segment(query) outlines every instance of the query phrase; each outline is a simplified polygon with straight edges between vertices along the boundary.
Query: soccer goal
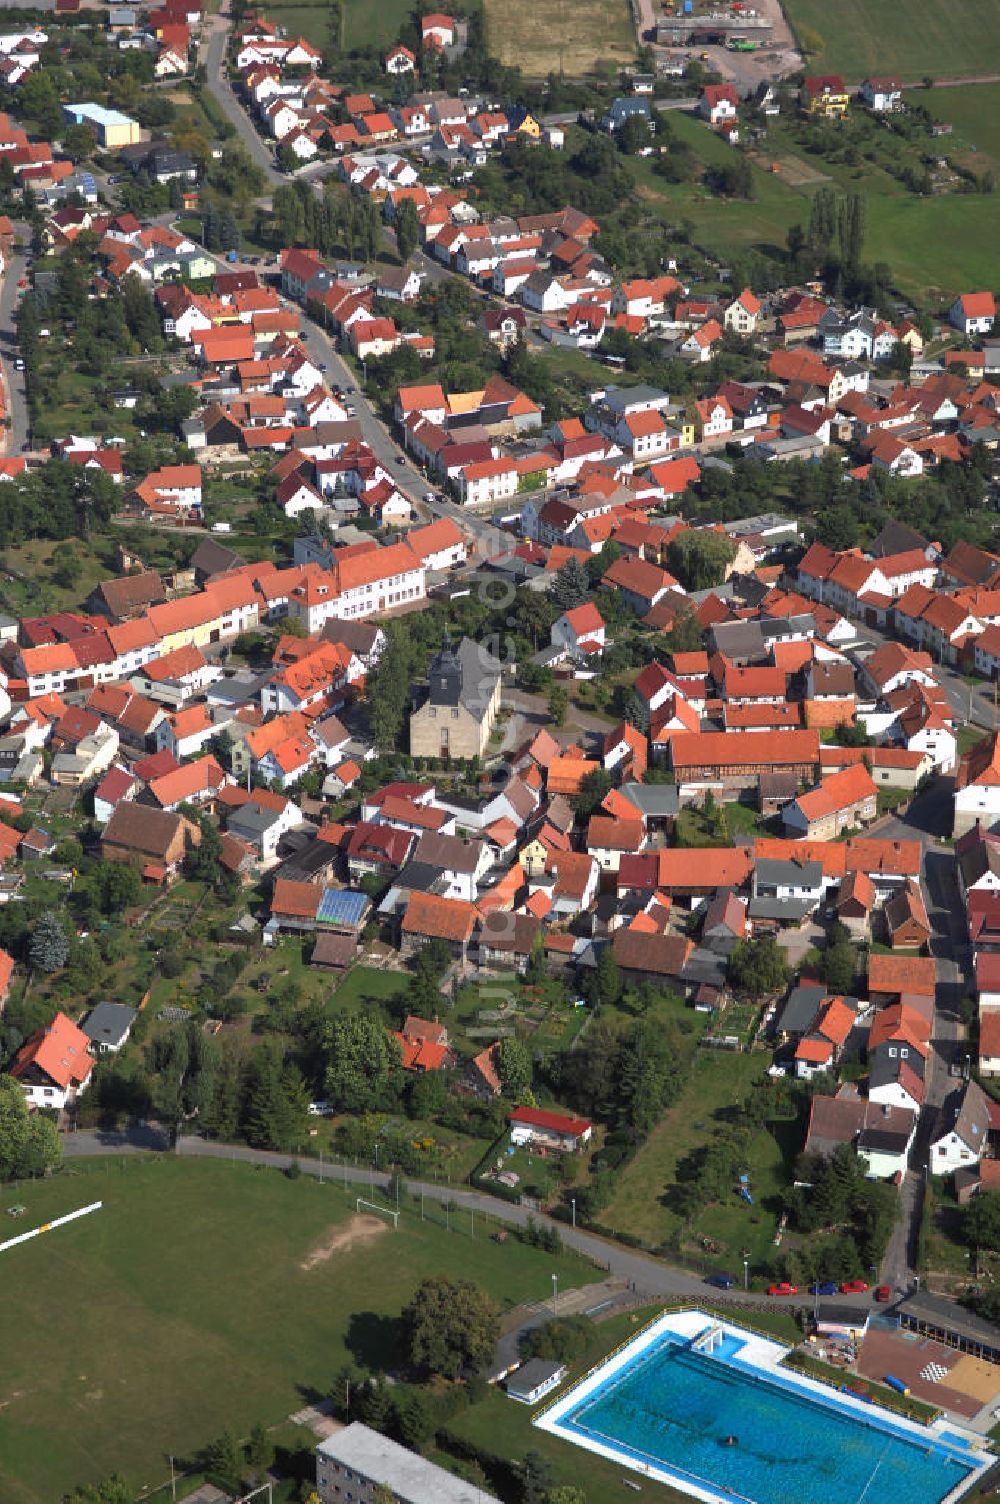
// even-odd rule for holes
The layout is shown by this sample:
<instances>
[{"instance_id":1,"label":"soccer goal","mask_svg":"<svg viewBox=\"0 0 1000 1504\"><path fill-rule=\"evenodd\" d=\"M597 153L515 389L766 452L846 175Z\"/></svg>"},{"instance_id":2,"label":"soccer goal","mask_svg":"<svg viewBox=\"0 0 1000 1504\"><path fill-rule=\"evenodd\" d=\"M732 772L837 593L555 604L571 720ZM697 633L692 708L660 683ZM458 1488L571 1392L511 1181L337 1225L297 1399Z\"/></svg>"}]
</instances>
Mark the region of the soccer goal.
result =
<instances>
[{"instance_id":1,"label":"soccer goal","mask_svg":"<svg viewBox=\"0 0 1000 1504\"><path fill-rule=\"evenodd\" d=\"M356 1210L359 1214L363 1207L392 1219L394 1230L398 1230L399 1211L395 1210L359 1197L356 1202Z\"/></svg>"}]
</instances>

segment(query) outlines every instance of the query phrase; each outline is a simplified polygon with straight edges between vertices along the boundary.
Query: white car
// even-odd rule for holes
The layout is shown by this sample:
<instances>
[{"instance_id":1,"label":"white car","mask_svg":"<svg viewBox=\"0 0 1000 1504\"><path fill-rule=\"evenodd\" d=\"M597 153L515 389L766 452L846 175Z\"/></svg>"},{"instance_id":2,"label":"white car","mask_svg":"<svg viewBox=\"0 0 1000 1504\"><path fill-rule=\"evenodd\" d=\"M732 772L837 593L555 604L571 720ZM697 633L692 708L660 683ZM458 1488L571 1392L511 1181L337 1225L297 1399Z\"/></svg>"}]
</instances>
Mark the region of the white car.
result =
<instances>
[{"instance_id":1,"label":"white car","mask_svg":"<svg viewBox=\"0 0 1000 1504\"><path fill-rule=\"evenodd\" d=\"M325 1101L313 1101L309 1103L308 1112L310 1116L321 1117L332 1115L332 1110L329 1103Z\"/></svg>"}]
</instances>

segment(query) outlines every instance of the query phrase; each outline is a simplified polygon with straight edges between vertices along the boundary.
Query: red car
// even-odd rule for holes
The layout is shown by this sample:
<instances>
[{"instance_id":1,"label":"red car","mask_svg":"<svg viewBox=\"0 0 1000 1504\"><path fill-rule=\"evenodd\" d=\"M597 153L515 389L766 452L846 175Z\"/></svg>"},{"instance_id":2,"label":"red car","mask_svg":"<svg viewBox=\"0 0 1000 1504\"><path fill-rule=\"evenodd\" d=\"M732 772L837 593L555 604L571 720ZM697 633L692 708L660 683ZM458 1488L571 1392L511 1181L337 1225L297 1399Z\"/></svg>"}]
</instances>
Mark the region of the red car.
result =
<instances>
[{"instance_id":1,"label":"red car","mask_svg":"<svg viewBox=\"0 0 1000 1504\"><path fill-rule=\"evenodd\" d=\"M874 1300L879 1303L887 1303L891 1301L892 1295L892 1288L888 1285L879 1285L874 1292Z\"/></svg>"},{"instance_id":2,"label":"red car","mask_svg":"<svg viewBox=\"0 0 1000 1504\"><path fill-rule=\"evenodd\" d=\"M787 1282L779 1282L768 1287L767 1294L770 1296L788 1296L797 1295L799 1292L797 1287Z\"/></svg>"},{"instance_id":3,"label":"red car","mask_svg":"<svg viewBox=\"0 0 1000 1504\"><path fill-rule=\"evenodd\" d=\"M840 1287L841 1293L848 1294L852 1294L863 1293L869 1290L869 1285L864 1281L860 1279L855 1279L849 1281L843 1282Z\"/></svg>"}]
</instances>

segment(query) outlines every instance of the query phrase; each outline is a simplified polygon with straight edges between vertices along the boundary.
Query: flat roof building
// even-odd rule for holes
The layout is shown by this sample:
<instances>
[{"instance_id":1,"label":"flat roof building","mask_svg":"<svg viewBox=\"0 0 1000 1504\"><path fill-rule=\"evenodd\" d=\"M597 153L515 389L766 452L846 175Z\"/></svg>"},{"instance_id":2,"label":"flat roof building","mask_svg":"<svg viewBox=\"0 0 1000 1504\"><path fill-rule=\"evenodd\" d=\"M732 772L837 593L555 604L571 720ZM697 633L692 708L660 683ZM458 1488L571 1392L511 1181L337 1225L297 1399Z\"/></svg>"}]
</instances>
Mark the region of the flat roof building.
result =
<instances>
[{"instance_id":1,"label":"flat roof building","mask_svg":"<svg viewBox=\"0 0 1000 1504\"><path fill-rule=\"evenodd\" d=\"M355 1422L322 1441L316 1449L316 1482L321 1504L343 1504L350 1498L357 1504L371 1504L379 1487L390 1490L400 1504L489 1504L499 1504L495 1496L456 1476L359 1422Z\"/></svg>"}]
</instances>

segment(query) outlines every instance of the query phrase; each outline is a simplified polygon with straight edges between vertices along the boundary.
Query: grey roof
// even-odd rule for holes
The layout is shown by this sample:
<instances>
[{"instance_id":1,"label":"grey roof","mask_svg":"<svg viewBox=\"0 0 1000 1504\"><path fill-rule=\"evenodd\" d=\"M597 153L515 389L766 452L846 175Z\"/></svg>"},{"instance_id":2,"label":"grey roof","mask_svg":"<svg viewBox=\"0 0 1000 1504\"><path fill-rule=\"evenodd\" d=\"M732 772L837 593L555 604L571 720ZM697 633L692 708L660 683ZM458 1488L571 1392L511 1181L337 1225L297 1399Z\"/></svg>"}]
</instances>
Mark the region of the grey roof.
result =
<instances>
[{"instance_id":1,"label":"grey roof","mask_svg":"<svg viewBox=\"0 0 1000 1504\"><path fill-rule=\"evenodd\" d=\"M438 1466L359 1422L355 1422L322 1441L317 1448L318 1455L347 1468L366 1479L385 1484L398 1498L401 1504L470 1504L499 1504L495 1496Z\"/></svg>"},{"instance_id":2,"label":"grey roof","mask_svg":"<svg viewBox=\"0 0 1000 1504\"><path fill-rule=\"evenodd\" d=\"M624 413L628 407L638 404L667 402L668 394L660 388L644 383L626 388L614 386L607 388L603 401L604 408L613 413Z\"/></svg>"},{"instance_id":3,"label":"grey roof","mask_svg":"<svg viewBox=\"0 0 1000 1504\"><path fill-rule=\"evenodd\" d=\"M905 1152L911 1135L905 1128L894 1129L887 1127L872 1126L861 1131L857 1138L858 1149L868 1152L878 1153L901 1154Z\"/></svg>"},{"instance_id":4,"label":"grey roof","mask_svg":"<svg viewBox=\"0 0 1000 1504\"><path fill-rule=\"evenodd\" d=\"M681 971L681 978L685 983L696 984L708 983L720 988L725 984L727 969L727 958L723 955L714 953L702 945L694 950L683 965Z\"/></svg>"},{"instance_id":5,"label":"grey roof","mask_svg":"<svg viewBox=\"0 0 1000 1504\"><path fill-rule=\"evenodd\" d=\"M93 1008L82 1027L84 1033L93 1043L115 1046L125 1042L138 1011L129 1006L109 1001L102 1001Z\"/></svg>"},{"instance_id":6,"label":"grey roof","mask_svg":"<svg viewBox=\"0 0 1000 1504\"><path fill-rule=\"evenodd\" d=\"M447 870L469 875L474 873L481 859L483 847L480 841L466 841L456 836L426 831L419 839L414 852L414 860L430 865L440 870Z\"/></svg>"},{"instance_id":7,"label":"grey roof","mask_svg":"<svg viewBox=\"0 0 1000 1504\"><path fill-rule=\"evenodd\" d=\"M793 1035L804 1034L811 1027L816 1016L821 999L829 995L826 987L815 985L803 985L792 989L779 1017L777 1026L780 1031Z\"/></svg>"},{"instance_id":8,"label":"grey roof","mask_svg":"<svg viewBox=\"0 0 1000 1504\"><path fill-rule=\"evenodd\" d=\"M437 706L463 707L478 720L484 718L500 674L500 665L484 645L464 637L456 650L447 643L432 661L428 674L429 690L427 703Z\"/></svg>"},{"instance_id":9,"label":"grey roof","mask_svg":"<svg viewBox=\"0 0 1000 1504\"><path fill-rule=\"evenodd\" d=\"M410 860L399 871L392 891L405 890L406 900L413 891L442 894L448 885L439 866L426 862ZM395 913L395 906L391 906L390 911Z\"/></svg>"},{"instance_id":10,"label":"grey roof","mask_svg":"<svg viewBox=\"0 0 1000 1504\"><path fill-rule=\"evenodd\" d=\"M233 811L226 822L229 832L252 840L270 829L282 817L280 812L251 800Z\"/></svg>"},{"instance_id":11,"label":"grey roof","mask_svg":"<svg viewBox=\"0 0 1000 1504\"><path fill-rule=\"evenodd\" d=\"M920 1081L924 1079L926 1063L920 1052L904 1041L894 1040L885 1040L869 1052L868 1059L870 1083L869 1089L897 1081L902 1064L907 1066Z\"/></svg>"},{"instance_id":12,"label":"grey roof","mask_svg":"<svg viewBox=\"0 0 1000 1504\"><path fill-rule=\"evenodd\" d=\"M212 538L205 538L200 541L191 559L191 565L197 572L209 577L238 567L245 562L237 552Z\"/></svg>"},{"instance_id":13,"label":"grey roof","mask_svg":"<svg viewBox=\"0 0 1000 1504\"><path fill-rule=\"evenodd\" d=\"M897 1308L899 1314L904 1320L917 1322L953 1333L967 1340L1000 1351L1000 1328L967 1311L942 1296L932 1294L924 1290L918 1290L907 1296Z\"/></svg>"},{"instance_id":14,"label":"grey roof","mask_svg":"<svg viewBox=\"0 0 1000 1504\"><path fill-rule=\"evenodd\" d=\"M816 889L821 886L823 874L821 861L800 861L794 858L762 858L757 859L755 866L755 887L775 887L782 885L805 887Z\"/></svg>"},{"instance_id":15,"label":"grey roof","mask_svg":"<svg viewBox=\"0 0 1000 1504\"><path fill-rule=\"evenodd\" d=\"M981 1155L986 1149L989 1126L989 1100L980 1086L975 1081L971 1081L950 1096L941 1107L938 1134L939 1139L954 1131L971 1150Z\"/></svg>"},{"instance_id":16,"label":"grey roof","mask_svg":"<svg viewBox=\"0 0 1000 1504\"><path fill-rule=\"evenodd\" d=\"M276 874L283 879L309 882L329 869L337 862L338 848L325 841L314 838L282 863Z\"/></svg>"},{"instance_id":17,"label":"grey roof","mask_svg":"<svg viewBox=\"0 0 1000 1504\"><path fill-rule=\"evenodd\" d=\"M752 898L748 905L748 916L750 920L775 921L780 923L799 924L815 907L814 901L807 899L782 899L766 897Z\"/></svg>"},{"instance_id":18,"label":"grey roof","mask_svg":"<svg viewBox=\"0 0 1000 1504\"><path fill-rule=\"evenodd\" d=\"M886 523L872 545L870 551L874 559L884 557L918 548L924 550L929 546L928 541L919 531L904 522L894 518Z\"/></svg>"},{"instance_id":19,"label":"grey roof","mask_svg":"<svg viewBox=\"0 0 1000 1504\"><path fill-rule=\"evenodd\" d=\"M713 625L711 632L715 651L731 658L746 656L762 659L767 651L761 622L734 621L736 622L720 622Z\"/></svg>"},{"instance_id":20,"label":"grey roof","mask_svg":"<svg viewBox=\"0 0 1000 1504\"><path fill-rule=\"evenodd\" d=\"M674 817L679 811L679 793L676 784L651 784L628 782L622 786L621 793L647 818L655 819Z\"/></svg>"},{"instance_id":21,"label":"grey roof","mask_svg":"<svg viewBox=\"0 0 1000 1504\"><path fill-rule=\"evenodd\" d=\"M533 1358L523 1364L506 1381L507 1393L528 1394L541 1385L562 1375L565 1371L565 1365L553 1360L547 1360L539 1358Z\"/></svg>"},{"instance_id":22,"label":"grey roof","mask_svg":"<svg viewBox=\"0 0 1000 1504\"><path fill-rule=\"evenodd\" d=\"M767 617L761 618L760 625L763 636L768 643L776 639L796 637L804 633L810 636L815 630L815 619L812 613L800 613L786 617L771 618Z\"/></svg>"}]
</instances>

